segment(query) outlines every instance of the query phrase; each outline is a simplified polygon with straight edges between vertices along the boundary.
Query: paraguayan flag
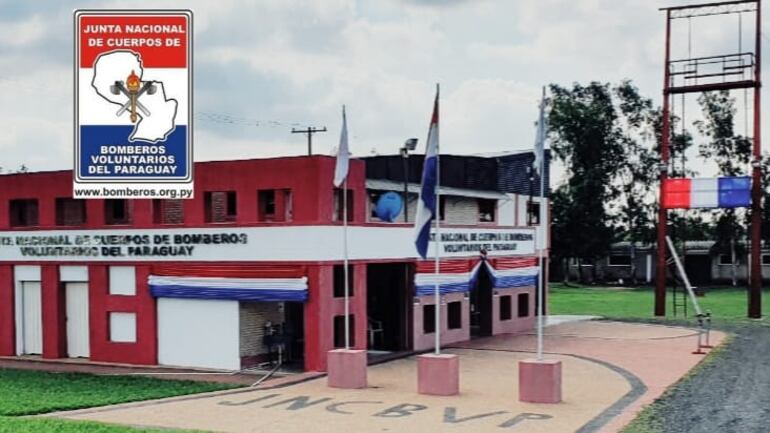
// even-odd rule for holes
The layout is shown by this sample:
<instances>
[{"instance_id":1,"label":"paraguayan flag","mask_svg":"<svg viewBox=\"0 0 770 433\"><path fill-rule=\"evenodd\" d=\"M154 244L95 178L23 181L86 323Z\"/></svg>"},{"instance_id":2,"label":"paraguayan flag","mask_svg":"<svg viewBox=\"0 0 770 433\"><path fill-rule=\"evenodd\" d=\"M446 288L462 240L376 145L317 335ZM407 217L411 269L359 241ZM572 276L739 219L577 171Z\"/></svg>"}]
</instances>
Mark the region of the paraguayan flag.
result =
<instances>
[{"instance_id":1,"label":"paraguayan flag","mask_svg":"<svg viewBox=\"0 0 770 433\"><path fill-rule=\"evenodd\" d=\"M421 186L415 220L415 245L420 256L426 259L430 234L431 222L436 216L438 208L437 198L439 153L439 92L437 88L432 119L430 125L427 141L422 177Z\"/></svg>"}]
</instances>

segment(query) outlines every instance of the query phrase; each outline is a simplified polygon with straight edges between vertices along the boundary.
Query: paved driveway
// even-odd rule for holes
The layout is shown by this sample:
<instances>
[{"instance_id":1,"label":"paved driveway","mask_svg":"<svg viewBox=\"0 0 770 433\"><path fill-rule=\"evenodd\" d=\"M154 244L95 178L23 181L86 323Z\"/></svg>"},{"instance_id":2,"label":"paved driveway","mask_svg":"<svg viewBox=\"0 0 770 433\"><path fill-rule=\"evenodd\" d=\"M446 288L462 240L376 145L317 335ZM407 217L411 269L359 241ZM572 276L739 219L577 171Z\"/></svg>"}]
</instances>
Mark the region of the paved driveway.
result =
<instances>
[{"instance_id":1,"label":"paved driveway","mask_svg":"<svg viewBox=\"0 0 770 433\"><path fill-rule=\"evenodd\" d=\"M134 425L199 429L223 432L249 433L254 432L319 433L349 431L358 433L379 432L536 432L615 431L631 418L644 402L650 401L695 365L700 358L690 354L695 340L688 329L606 322L566 323L548 328L546 349L563 362L563 403L556 405L524 404L517 400L517 361L531 356L535 336L502 336L478 340L447 350L461 357L461 395L454 397L423 396L416 393L416 363L414 357L369 367L369 388L362 390L342 390L328 388L323 378L281 388L217 393L213 395L176 398L163 401L138 403L58 414L62 417Z\"/></svg>"}]
</instances>

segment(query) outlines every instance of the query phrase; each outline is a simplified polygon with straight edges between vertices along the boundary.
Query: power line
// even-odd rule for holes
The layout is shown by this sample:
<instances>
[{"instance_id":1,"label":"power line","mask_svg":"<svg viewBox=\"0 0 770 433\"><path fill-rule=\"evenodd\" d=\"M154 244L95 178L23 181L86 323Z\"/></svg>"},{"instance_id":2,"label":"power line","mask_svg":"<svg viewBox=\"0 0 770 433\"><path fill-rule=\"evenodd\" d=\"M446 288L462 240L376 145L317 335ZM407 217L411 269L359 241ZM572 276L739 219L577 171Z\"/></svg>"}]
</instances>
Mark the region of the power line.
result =
<instances>
[{"instance_id":1,"label":"power line","mask_svg":"<svg viewBox=\"0 0 770 433\"><path fill-rule=\"evenodd\" d=\"M307 124L296 122L291 122L268 119L256 119L238 116L234 116L229 114L212 112L204 112L200 111L195 113L195 118L198 120L221 124L236 125L258 127L268 127L272 128L281 127L300 127Z\"/></svg>"},{"instance_id":2,"label":"power line","mask_svg":"<svg viewBox=\"0 0 770 433\"><path fill-rule=\"evenodd\" d=\"M321 128L309 127L305 129L298 129L292 128L291 134L298 133L307 134L308 142L308 156L312 155L312 135L319 132L328 132L325 126Z\"/></svg>"}]
</instances>

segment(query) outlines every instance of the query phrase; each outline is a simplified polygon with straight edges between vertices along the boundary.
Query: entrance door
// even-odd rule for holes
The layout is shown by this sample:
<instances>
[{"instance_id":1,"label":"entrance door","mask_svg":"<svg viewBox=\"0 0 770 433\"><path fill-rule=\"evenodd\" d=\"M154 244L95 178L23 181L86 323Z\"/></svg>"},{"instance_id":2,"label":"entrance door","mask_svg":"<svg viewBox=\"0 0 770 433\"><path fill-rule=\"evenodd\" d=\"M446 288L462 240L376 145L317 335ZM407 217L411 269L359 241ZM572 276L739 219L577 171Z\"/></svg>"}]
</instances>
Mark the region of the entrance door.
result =
<instances>
[{"instance_id":1,"label":"entrance door","mask_svg":"<svg viewBox=\"0 0 770 433\"><path fill-rule=\"evenodd\" d=\"M288 338L286 343L288 346L286 350L287 363L293 364L304 369L304 346L305 342L304 335L304 303L296 302L286 302L284 305L284 327L283 331Z\"/></svg>"},{"instance_id":2,"label":"entrance door","mask_svg":"<svg viewBox=\"0 0 770 433\"><path fill-rule=\"evenodd\" d=\"M488 271L483 264L478 272L478 275L475 287L472 288L470 296L471 306L471 336L474 337L488 336L492 335L493 311L493 294L491 278Z\"/></svg>"},{"instance_id":3,"label":"entrance door","mask_svg":"<svg viewBox=\"0 0 770 433\"><path fill-rule=\"evenodd\" d=\"M367 346L369 350L388 351L394 351L409 350L411 342L409 338L410 330L408 323L412 320L409 309L411 298L408 294L409 289L408 270L407 265L403 263L385 263L383 264L368 264L367 270Z\"/></svg>"},{"instance_id":4,"label":"entrance door","mask_svg":"<svg viewBox=\"0 0 770 433\"><path fill-rule=\"evenodd\" d=\"M42 354L42 322L41 289L41 283L39 282L22 282L21 293L21 306L20 311L22 316L19 322L21 326L20 330L22 345L20 354L33 354L38 355Z\"/></svg>"},{"instance_id":5,"label":"entrance door","mask_svg":"<svg viewBox=\"0 0 770 433\"><path fill-rule=\"evenodd\" d=\"M88 358L90 354L89 323L89 306L88 283L75 283L71 282L66 284L65 288L66 292L67 342L68 354L69 358Z\"/></svg>"}]
</instances>

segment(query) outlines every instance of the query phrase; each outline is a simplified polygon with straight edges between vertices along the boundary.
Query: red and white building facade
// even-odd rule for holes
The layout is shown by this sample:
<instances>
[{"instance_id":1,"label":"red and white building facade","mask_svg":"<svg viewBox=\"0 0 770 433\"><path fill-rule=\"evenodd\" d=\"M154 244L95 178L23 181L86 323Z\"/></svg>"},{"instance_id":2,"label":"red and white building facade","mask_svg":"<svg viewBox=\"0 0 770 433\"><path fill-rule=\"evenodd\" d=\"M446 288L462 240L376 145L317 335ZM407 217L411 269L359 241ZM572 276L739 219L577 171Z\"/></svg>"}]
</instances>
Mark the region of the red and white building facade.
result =
<instances>
[{"instance_id":1,"label":"red and white building facade","mask_svg":"<svg viewBox=\"0 0 770 433\"><path fill-rule=\"evenodd\" d=\"M280 345L282 359L308 371L326 371L326 352L344 343L342 191L333 188L334 158L314 156L197 163L194 200L73 200L71 172L65 171L0 175L0 357L84 358L99 362L237 370L269 359ZM439 281L441 289L442 344L448 344L480 336L528 331L534 326L535 308L536 245L548 245L529 220L540 197L492 188L468 188L456 185L442 188L442 254ZM408 221L380 222L373 211L378 196L387 190L403 194L403 176L367 176L376 160L352 159L348 181L348 252L350 263L352 341L355 347L377 354L432 349L435 284L433 260L418 260L413 241L412 215L416 206L417 183L408 184Z\"/></svg>"}]
</instances>

